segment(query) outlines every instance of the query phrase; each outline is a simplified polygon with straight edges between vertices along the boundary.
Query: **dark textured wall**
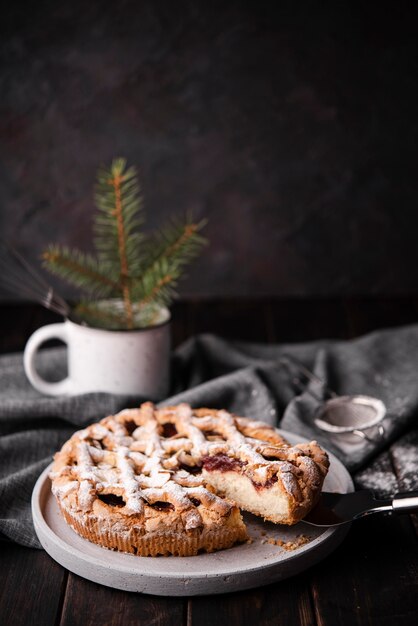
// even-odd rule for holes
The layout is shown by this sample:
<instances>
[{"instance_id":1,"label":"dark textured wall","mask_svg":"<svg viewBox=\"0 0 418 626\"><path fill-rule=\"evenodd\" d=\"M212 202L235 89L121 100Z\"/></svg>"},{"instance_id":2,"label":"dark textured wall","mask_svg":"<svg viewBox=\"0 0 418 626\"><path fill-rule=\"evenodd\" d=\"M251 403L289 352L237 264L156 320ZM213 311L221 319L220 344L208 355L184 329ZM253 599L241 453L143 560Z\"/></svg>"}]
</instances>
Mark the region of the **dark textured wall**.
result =
<instances>
[{"instance_id":1,"label":"dark textured wall","mask_svg":"<svg viewBox=\"0 0 418 626\"><path fill-rule=\"evenodd\" d=\"M418 263L418 181L415 158L417 143L417 41L413 17L392 6L390 13L374 3L277 3L274 11L264 2L164 2L72 0L11 5L0 21L0 232L34 258L48 241L58 241L87 248L91 234L92 190L97 166L123 154L140 169L150 228L171 214L192 210L197 217L208 216L211 245L182 286L184 295L308 295L418 292Z\"/></svg>"}]
</instances>

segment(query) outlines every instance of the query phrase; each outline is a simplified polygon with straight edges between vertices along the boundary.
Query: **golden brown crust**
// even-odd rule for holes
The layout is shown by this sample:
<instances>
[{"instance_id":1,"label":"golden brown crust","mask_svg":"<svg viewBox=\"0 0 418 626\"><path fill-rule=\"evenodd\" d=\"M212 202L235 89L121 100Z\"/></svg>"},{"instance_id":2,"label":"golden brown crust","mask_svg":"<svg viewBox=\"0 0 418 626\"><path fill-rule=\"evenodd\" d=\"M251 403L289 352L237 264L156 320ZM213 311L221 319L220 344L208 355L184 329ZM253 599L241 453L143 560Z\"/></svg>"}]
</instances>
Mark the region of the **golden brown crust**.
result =
<instances>
[{"instance_id":1,"label":"golden brown crust","mask_svg":"<svg viewBox=\"0 0 418 626\"><path fill-rule=\"evenodd\" d=\"M272 519L284 523L294 523L311 508L319 494L328 465L326 454L313 442L292 447L269 425L213 409L192 409L185 404L157 409L149 402L136 409L125 410L75 433L55 456L51 474L52 488L64 517L73 529L88 540L108 548L145 556L161 554L192 555L202 550L209 552L231 546L249 538L236 503L225 497L211 485L210 463L222 457L236 463L235 470L243 473L259 491L268 490L272 483L287 499L289 514L284 520ZM208 458L210 464L201 471Z\"/></svg>"},{"instance_id":2,"label":"golden brown crust","mask_svg":"<svg viewBox=\"0 0 418 626\"><path fill-rule=\"evenodd\" d=\"M246 529L242 522L238 509L234 509L232 523L219 528L214 527L180 534L168 529L163 533L147 533L143 535L138 531L127 524L123 526L113 527L104 527L101 518L76 515L59 505L62 514L67 523L82 537L96 544L109 549L141 556L196 556L200 551L211 552L232 547L235 543L247 541L248 537Z\"/></svg>"}]
</instances>

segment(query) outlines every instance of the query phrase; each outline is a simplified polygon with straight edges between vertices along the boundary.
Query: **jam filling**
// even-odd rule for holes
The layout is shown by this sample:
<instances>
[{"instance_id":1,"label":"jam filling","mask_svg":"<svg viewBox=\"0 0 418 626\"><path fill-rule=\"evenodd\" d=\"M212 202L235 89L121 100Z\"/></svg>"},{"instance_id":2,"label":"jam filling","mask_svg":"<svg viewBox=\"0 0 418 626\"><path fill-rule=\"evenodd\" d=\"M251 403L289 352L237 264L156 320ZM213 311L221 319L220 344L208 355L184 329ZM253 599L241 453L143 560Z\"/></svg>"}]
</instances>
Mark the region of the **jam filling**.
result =
<instances>
[{"instance_id":1,"label":"jam filling","mask_svg":"<svg viewBox=\"0 0 418 626\"><path fill-rule=\"evenodd\" d=\"M158 501L151 504L152 503L147 504L152 508L161 511L174 510L174 505L169 502L159 501Z\"/></svg>"},{"instance_id":2,"label":"jam filling","mask_svg":"<svg viewBox=\"0 0 418 626\"><path fill-rule=\"evenodd\" d=\"M220 453L212 456L207 456L203 458L203 467L208 471L218 471L222 472L233 471L239 471L244 464L241 460L235 459L228 456L224 454Z\"/></svg>"},{"instance_id":3,"label":"jam filling","mask_svg":"<svg viewBox=\"0 0 418 626\"><path fill-rule=\"evenodd\" d=\"M199 465L192 466L184 463L179 463L179 468L186 471L191 474L195 475L201 473L202 467Z\"/></svg>"},{"instance_id":4,"label":"jam filling","mask_svg":"<svg viewBox=\"0 0 418 626\"><path fill-rule=\"evenodd\" d=\"M113 507L121 507L125 506L125 502L121 496L118 496L114 494L100 494L97 498L106 504Z\"/></svg>"},{"instance_id":5,"label":"jam filling","mask_svg":"<svg viewBox=\"0 0 418 626\"><path fill-rule=\"evenodd\" d=\"M167 422L162 425L162 436L165 438L169 438L175 436L178 432L174 424Z\"/></svg>"},{"instance_id":6,"label":"jam filling","mask_svg":"<svg viewBox=\"0 0 418 626\"><path fill-rule=\"evenodd\" d=\"M218 471L222 472L233 471L242 473L242 468L247 464L240 460L232 458L224 454L220 453L212 456L207 456L203 458L203 466L206 471ZM267 489L273 486L273 484L277 482L277 475L272 475L265 483L260 483L251 479L250 476L247 476L251 481L256 490Z\"/></svg>"},{"instance_id":7,"label":"jam filling","mask_svg":"<svg viewBox=\"0 0 418 626\"><path fill-rule=\"evenodd\" d=\"M126 431L127 429L128 435L132 435L132 434L137 427L136 423L134 421L130 420L131 421L126 421L124 424Z\"/></svg>"},{"instance_id":8,"label":"jam filling","mask_svg":"<svg viewBox=\"0 0 418 626\"><path fill-rule=\"evenodd\" d=\"M273 486L277 481L278 480L277 475L273 475L264 483L259 483L253 480L252 481L253 485L256 490L265 489L267 489Z\"/></svg>"},{"instance_id":9,"label":"jam filling","mask_svg":"<svg viewBox=\"0 0 418 626\"><path fill-rule=\"evenodd\" d=\"M208 430L210 431L205 431L205 436L208 437L212 437L216 438L223 439L223 438L222 434L218 432L213 430Z\"/></svg>"}]
</instances>

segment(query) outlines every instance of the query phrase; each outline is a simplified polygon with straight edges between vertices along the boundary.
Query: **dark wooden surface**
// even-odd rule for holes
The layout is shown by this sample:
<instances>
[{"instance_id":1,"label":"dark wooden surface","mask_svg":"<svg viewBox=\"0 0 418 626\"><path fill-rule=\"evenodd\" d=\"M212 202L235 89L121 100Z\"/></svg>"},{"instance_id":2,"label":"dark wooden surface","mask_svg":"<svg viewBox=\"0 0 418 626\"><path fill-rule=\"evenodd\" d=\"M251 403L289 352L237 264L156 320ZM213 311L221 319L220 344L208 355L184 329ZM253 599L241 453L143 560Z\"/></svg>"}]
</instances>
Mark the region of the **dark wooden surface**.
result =
<instances>
[{"instance_id":1,"label":"dark wooden surface","mask_svg":"<svg viewBox=\"0 0 418 626\"><path fill-rule=\"evenodd\" d=\"M132 594L106 588L82 579L66 571L41 551L27 549L10 543L0 543L0 624L41 626L45 624L118 626L124 624L211 625L216 624L350 626L358 624L400 626L418 623L418 554L416 533L410 516L364 519L354 525L342 545L327 559L294 578L257 589L214 597L174 598ZM351 338L374 329L418 321L418 298L398 298L391 299L236 301L180 302L173 308L173 338L175 346L195 332L214 332L230 338L267 342L303 341L322 337ZM55 316L38 307L31 306L3 305L0 309L0 353L21 350L27 338L38 326L56 320Z\"/></svg>"}]
</instances>

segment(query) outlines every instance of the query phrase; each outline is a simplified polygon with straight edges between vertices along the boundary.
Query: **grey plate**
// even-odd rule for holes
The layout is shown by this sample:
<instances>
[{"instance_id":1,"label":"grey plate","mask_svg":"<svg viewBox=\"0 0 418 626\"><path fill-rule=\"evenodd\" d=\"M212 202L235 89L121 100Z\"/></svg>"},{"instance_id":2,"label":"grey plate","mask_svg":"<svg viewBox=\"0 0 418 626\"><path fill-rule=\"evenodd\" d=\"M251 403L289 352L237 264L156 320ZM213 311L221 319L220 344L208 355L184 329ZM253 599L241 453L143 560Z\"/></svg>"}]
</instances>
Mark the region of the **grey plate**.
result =
<instances>
[{"instance_id":1,"label":"grey plate","mask_svg":"<svg viewBox=\"0 0 418 626\"><path fill-rule=\"evenodd\" d=\"M333 529L314 528L302 522L292 527L280 526L265 522L249 514L244 515L252 542L210 554L202 554L192 557L142 557L111 551L96 545L78 536L63 520L51 491L48 467L37 480L32 496L32 512L35 529L42 546L53 559L72 572L86 579L111 587L133 592L170 596L220 594L260 586L292 576L320 561L339 545L348 531L349 525ZM324 490L345 493L353 490L353 484L347 469L330 453L330 469L325 481ZM301 534L308 536L311 541L292 552L266 542L268 538L291 541ZM300 437L286 431L278 431L292 444L300 442Z\"/></svg>"}]
</instances>

